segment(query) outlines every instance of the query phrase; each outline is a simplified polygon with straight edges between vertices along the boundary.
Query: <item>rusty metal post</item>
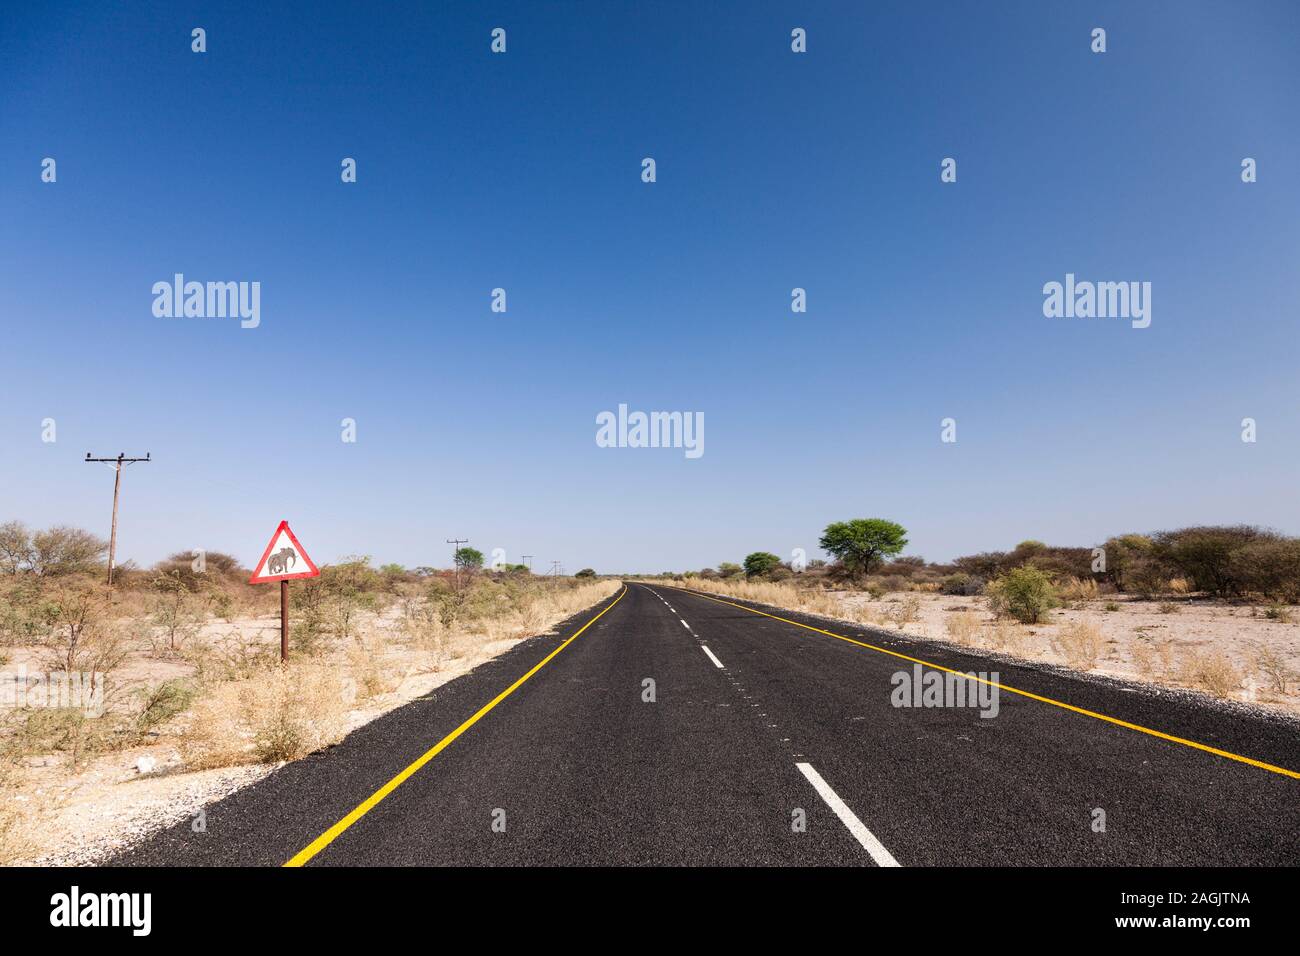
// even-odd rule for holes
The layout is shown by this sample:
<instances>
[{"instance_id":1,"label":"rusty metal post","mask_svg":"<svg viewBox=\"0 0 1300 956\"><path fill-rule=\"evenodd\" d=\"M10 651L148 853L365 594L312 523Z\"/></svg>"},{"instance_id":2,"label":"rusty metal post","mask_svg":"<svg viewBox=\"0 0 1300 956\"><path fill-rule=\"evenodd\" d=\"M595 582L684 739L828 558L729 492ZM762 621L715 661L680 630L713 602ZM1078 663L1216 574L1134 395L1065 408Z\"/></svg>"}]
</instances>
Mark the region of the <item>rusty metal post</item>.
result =
<instances>
[{"instance_id":1,"label":"rusty metal post","mask_svg":"<svg viewBox=\"0 0 1300 956\"><path fill-rule=\"evenodd\" d=\"M281 664L287 662L288 650L288 581L281 579L280 584L281 635L280 646Z\"/></svg>"}]
</instances>

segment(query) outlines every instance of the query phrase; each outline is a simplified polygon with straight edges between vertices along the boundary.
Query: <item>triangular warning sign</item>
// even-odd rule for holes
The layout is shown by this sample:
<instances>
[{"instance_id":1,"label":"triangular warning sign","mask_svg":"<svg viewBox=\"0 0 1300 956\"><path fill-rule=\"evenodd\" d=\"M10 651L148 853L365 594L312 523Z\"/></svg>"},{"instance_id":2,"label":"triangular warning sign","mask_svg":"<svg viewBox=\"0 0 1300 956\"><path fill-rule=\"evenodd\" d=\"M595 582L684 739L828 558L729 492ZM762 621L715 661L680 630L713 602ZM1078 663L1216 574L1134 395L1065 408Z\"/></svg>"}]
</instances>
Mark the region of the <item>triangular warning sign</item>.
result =
<instances>
[{"instance_id":1,"label":"triangular warning sign","mask_svg":"<svg viewBox=\"0 0 1300 956\"><path fill-rule=\"evenodd\" d=\"M250 578L248 583L261 583L315 577L320 575L320 571L307 554L288 525L287 520L282 520L277 528Z\"/></svg>"}]
</instances>

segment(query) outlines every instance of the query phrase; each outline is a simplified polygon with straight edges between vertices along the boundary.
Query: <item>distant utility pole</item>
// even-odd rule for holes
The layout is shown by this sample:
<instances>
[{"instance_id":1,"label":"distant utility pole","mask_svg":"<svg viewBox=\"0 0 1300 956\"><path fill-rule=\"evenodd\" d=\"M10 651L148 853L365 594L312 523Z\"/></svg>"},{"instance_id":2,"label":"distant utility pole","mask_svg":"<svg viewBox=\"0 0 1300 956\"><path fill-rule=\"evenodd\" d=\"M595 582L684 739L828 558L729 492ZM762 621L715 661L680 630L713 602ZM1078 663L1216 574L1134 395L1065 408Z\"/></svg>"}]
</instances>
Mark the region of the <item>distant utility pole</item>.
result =
<instances>
[{"instance_id":1,"label":"distant utility pole","mask_svg":"<svg viewBox=\"0 0 1300 956\"><path fill-rule=\"evenodd\" d=\"M454 545L453 556L453 563L455 570L455 579L457 593L460 589L460 566L459 562L456 558L456 554L462 544L468 543L468 539L454 539L446 539L446 543L451 543Z\"/></svg>"},{"instance_id":2,"label":"distant utility pole","mask_svg":"<svg viewBox=\"0 0 1300 956\"><path fill-rule=\"evenodd\" d=\"M561 562L557 560L553 560L551 569L549 574L553 576L558 576Z\"/></svg>"},{"instance_id":3,"label":"distant utility pole","mask_svg":"<svg viewBox=\"0 0 1300 956\"><path fill-rule=\"evenodd\" d=\"M531 561L534 556L528 555L523 555L522 559L525 565L531 573Z\"/></svg>"},{"instance_id":4,"label":"distant utility pole","mask_svg":"<svg viewBox=\"0 0 1300 956\"><path fill-rule=\"evenodd\" d=\"M151 460L151 453L147 453L144 458L127 458L122 452L115 458L93 458L88 451L85 462L96 462L115 463L115 479L108 564L107 583L112 585L115 565L115 552L116 544L118 507L122 465L139 462L147 462Z\"/></svg>"}]
</instances>

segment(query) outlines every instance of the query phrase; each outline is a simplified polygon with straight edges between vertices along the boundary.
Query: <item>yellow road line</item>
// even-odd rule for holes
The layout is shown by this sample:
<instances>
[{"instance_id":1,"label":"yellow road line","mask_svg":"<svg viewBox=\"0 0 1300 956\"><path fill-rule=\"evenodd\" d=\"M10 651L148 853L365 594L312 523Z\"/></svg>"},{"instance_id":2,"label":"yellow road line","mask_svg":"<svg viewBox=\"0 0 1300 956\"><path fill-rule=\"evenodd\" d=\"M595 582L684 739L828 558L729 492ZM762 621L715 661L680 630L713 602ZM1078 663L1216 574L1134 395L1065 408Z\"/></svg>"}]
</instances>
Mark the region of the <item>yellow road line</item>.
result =
<instances>
[{"instance_id":1,"label":"yellow road line","mask_svg":"<svg viewBox=\"0 0 1300 956\"><path fill-rule=\"evenodd\" d=\"M671 585L662 585L712 601L751 612L897 658L963 677L1015 694L1122 727L1219 756L1291 778L1300 780L1300 772L1291 770L1113 717L956 670L802 623L714 597L700 592Z\"/></svg>"},{"instance_id":2,"label":"yellow road line","mask_svg":"<svg viewBox=\"0 0 1300 956\"><path fill-rule=\"evenodd\" d=\"M597 614L549 654L473 715L381 787L344 817L319 836L286 863L284 867L302 867L391 793L487 714L562 651L596 621L615 606L627 592L627 585L623 589L609 606Z\"/></svg>"}]
</instances>

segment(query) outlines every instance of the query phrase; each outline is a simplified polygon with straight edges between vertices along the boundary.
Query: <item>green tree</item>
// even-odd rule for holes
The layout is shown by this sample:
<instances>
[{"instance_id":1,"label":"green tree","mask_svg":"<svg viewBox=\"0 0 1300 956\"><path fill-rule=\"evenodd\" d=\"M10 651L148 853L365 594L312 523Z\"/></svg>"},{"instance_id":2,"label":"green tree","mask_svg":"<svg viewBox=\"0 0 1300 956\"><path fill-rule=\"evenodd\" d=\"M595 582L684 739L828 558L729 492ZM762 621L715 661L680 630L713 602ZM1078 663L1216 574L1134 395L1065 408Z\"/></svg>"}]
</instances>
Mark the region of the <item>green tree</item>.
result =
<instances>
[{"instance_id":1,"label":"green tree","mask_svg":"<svg viewBox=\"0 0 1300 956\"><path fill-rule=\"evenodd\" d=\"M597 575L593 568L584 568L576 572L575 578L593 578Z\"/></svg>"},{"instance_id":2,"label":"green tree","mask_svg":"<svg viewBox=\"0 0 1300 956\"><path fill-rule=\"evenodd\" d=\"M456 568L461 571L474 571L482 568L484 557L482 552L471 547L465 546L457 549L454 553L454 560Z\"/></svg>"},{"instance_id":3,"label":"green tree","mask_svg":"<svg viewBox=\"0 0 1300 956\"><path fill-rule=\"evenodd\" d=\"M744 571L741 566L732 562L720 562L718 566L718 573L723 579L735 577Z\"/></svg>"},{"instance_id":4,"label":"green tree","mask_svg":"<svg viewBox=\"0 0 1300 956\"><path fill-rule=\"evenodd\" d=\"M1218 596L1230 595L1233 590L1229 567L1233 553L1254 542L1277 541L1281 538L1274 533L1251 526L1240 525L1236 526L1202 526L1159 532L1152 536L1152 552L1155 557L1177 568L1183 575L1191 580L1196 589Z\"/></svg>"},{"instance_id":5,"label":"green tree","mask_svg":"<svg viewBox=\"0 0 1300 956\"><path fill-rule=\"evenodd\" d=\"M767 552L753 552L746 556L743 563L744 570L747 577L754 577L767 575L782 563L777 555Z\"/></svg>"},{"instance_id":6,"label":"green tree","mask_svg":"<svg viewBox=\"0 0 1300 956\"><path fill-rule=\"evenodd\" d=\"M900 554L907 544L906 531L902 526L894 522L878 518L869 518L830 523L826 528L819 542L820 547L837 558L849 572L856 576L864 575L880 564L884 558Z\"/></svg>"}]
</instances>

